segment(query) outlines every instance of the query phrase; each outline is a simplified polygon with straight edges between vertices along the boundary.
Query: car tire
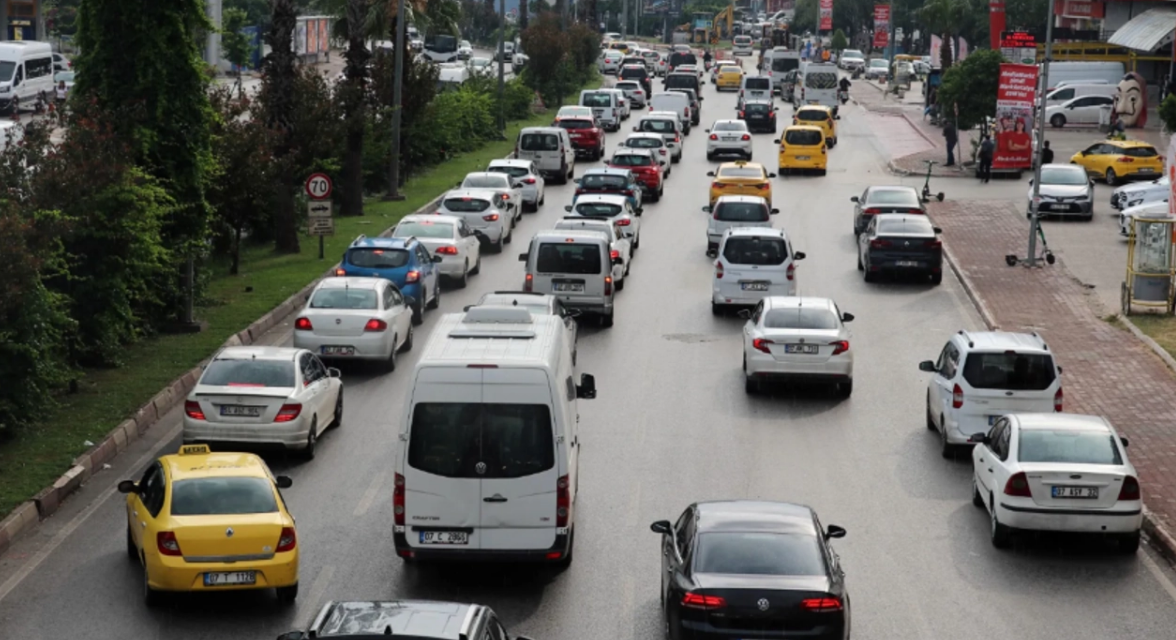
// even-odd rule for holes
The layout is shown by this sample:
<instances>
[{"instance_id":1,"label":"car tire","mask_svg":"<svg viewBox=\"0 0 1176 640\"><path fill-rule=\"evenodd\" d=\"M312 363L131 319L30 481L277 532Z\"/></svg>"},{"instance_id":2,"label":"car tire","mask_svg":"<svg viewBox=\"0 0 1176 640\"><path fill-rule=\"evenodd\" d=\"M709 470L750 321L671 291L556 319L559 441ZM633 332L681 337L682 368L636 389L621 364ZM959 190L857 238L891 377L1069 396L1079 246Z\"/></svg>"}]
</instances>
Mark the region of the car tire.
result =
<instances>
[{"instance_id":1,"label":"car tire","mask_svg":"<svg viewBox=\"0 0 1176 640\"><path fill-rule=\"evenodd\" d=\"M681 161L681 157L680 155L678 156L671 156L671 164L676 164L680 162Z\"/></svg>"},{"instance_id":2,"label":"car tire","mask_svg":"<svg viewBox=\"0 0 1176 640\"><path fill-rule=\"evenodd\" d=\"M616 291L621 291L624 289L625 281L623 275L622 278L616 281L615 286Z\"/></svg>"},{"instance_id":3,"label":"car tire","mask_svg":"<svg viewBox=\"0 0 1176 640\"><path fill-rule=\"evenodd\" d=\"M748 395L757 395L761 390L761 384L758 379L750 376L745 376L745 393Z\"/></svg>"},{"instance_id":4,"label":"car tire","mask_svg":"<svg viewBox=\"0 0 1176 640\"><path fill-rule=\"evenodd\" d=\"M858 253L857 258L857 263L856 267L858 271L864 271L864 266L861 259L860 253Z\"/></svg>"},{"instance_id":5,"label":"car tire","mask_svg":"<svg viewBox=\"0 0 1176 640\"><path fill-rule=\"evenodd\" d=\"M714 159L714 154L707 151L706 156L707 161L713 161Z\"/></svg>"},{"instance_id":6,"label":"car tire","mask_svg":"<svg viewBox=\"0 0 1176 640\"><path fill-rule=\"evenodd\" d=\"M342 388L340 388L336 402L333 421L331 425L331 429L336 429L342 426L342 422L344 414L344 392Z\"/></svg>"},{"instance_id":7,"label":"car tire","mask_svg":"<svg viewBox=\"0 0 1176 640\"><path fill-rule=\"evenodd\" d=\"M477 275L480 273L481 261L481 253L479 250L479 256L474 266L470 271L470 275Z\"/></svg>"},{"instance_id":8,"label":"car tire","mask_svg":"<svg viewBox=\"0 0 1176 640\"><path fill-rule=\"evenodd\" d=\"M133 561L138 561L140 557L138 550L134 542L129 524L128 525L126 531L126 551L129 559Z\"/></svg>"},{"instance_id":9,"label":"car tire","mask_svg":"<svg viewBox=\"0 0 1176 640\"><path fill-rule=\"evenodd\" d=\"M979 508L984 508L985 506L976 481L975 474L973 474L972 481L972 504Z\"/></svg>"},{"instance_id":10,"label":"car tire","mask_svg":"<svg viewBox=\"0 0 1176 640\"><path fill-rule=\"evenodd\" d=\"M285 587L279 587L275 589L277 598L280 603L288 606L294 604L298 594L298 583Z\"/></svg>"},{"instance_id":11,"label":"car tire","mask_svg":"<svg viewBox=\"0 0 1176 640\"><path fill-rule=\"evenodd\" d=\"M836 391L838 396L843 399L847 399L852 395L853 387L853 382L852 379L846 382L840 382L836 384Z\"/></svg>"},{"instance_id":12,"label":"car tire","mask_svg":"<svg viewBox=\"0 0 1176 640\"><path fill-rule=\"evenodd\" d=\"M164 593L160 591L152 588L149 583L149 573L144 559L143 564L143 596L144 604L149 608L155 607L162 603Z\"/></svg>"},{"instance_id":13,"label":"car tire","mask_svg":"<svg viewBox=\"0 0 1176 640\"><path fill-rule=\"evenodd\" d=\"M712 301L711 306L712 311L712 315L716 316L720 316L724 315L724 310L722 306Z\"/></svg>"},{"instance_id":14,"label":"car tire","mask_svg":"<svg viewBox=\"0 0 1176 640\"><path fill-rule=\"evenodd\" d=\"M820 176L826 176L827 174L827 169L819 169L817 175Z\"/></svg>"},{"instance_id":15,"label":"car tire","mask_svg":"<svg viewBox=\"0 0 1176 640\"><path fill-rule=\"evenodd\" d=\"M946 459L955 459L956 450L955 446L950 443L946 431L946 421L941 414L940 421L941 428L937 429L940 438L941 452L941 456Z\"/></svg>"},{"instance_id":16,"label":"car tire","mask_svg":"<svg viewBox=\"0 0 1176 640\"><path fill-rule=\"evenodd\" d=\"M863 277L865 282L870 283L876 282L877 278L876 274L868 270L868 265L863 267Z\"/></svg>"},{"instance_id":17,"label":"car tire","mask_svg":"<svg viewBox=\"0 0 1176 640\"><path fill-rule=\"evenodd\" d=\"M386 373L394 372L396 368L396 356L397 350L395 347L395 337L394 340L393 347L387 357L381 363L381 368Z\"/></svg>"},{"instance_id":18,"label":"car tire","mask_svg":"<svg viewBox=\"0 0 1176 640\"><path fill-rule=\"evenodd\" d=\"M311 429L308 434L305 447L302 452L302 457L306 460L312 460L315 458L318 438L317 419L312 421ZM394 356L390 356L389 360L394 360Z\"/></svg>"},{"instance_id":19,"label":"car tire","mask_svg":"<svg viewBox=\"0 0 1176 640\"><path fill-rule=\"evenodd\" d=\"M930 279L932 285L940 285L943 277L942 272L939 272L931 274Z\"/></svg>"},{"instance_id":20,"label":"car tire","mask_svg":"<svg viewBox=\"0 0 1176 640\"><path fill-rule=\"evenodd\" d=\"M423 312L421 304L418 300L417 303L411 308L412 312L412 324L419 326L423 323Z\"/></svg>"},{"instance_id":21,"label":"car tire","mask_svg":"<svg viewBox=\"0 0 1176 640\"><path fill-rule=\"evenodd\" d=\"M1112 168L1108 168L1105 175L1105 181L1108 186L1115 186L1118 182L1118 178L1116 173Z\"/></svg>"},{"instance_id":22,"label":"car tire","mask_svg":"<svg viewBox=\"0 0 1176 640\"><path fill-rule=\"evenodd\" d=\"M571 565L574 559L574 545L575 539L573 527L569 535L569 542L568 551L566 555L555 563L554 566L557 572L562 572L567 570Z\"/></svg>"},{"instance_id":23,"label":"car tire","mask_svg":"<svg viewBox=\"0 0 1176 640\"><path fill-rule=\"evenodd\" d=\"M1131 533L1121 535L1117 540L1119 552L1124 555L1135 555L1137 552L1141 543L1141 531L1136 531Z\"/></svg>"},{"instance_id":24,"label":"car tire","mask_svg":"<svg viewBox=\"0 0 1176 640\"><path fill-rule=\"evenodd\" d=\"M428 303L426 308L431 310L439 307L441 296L441 289L439 279L435 285L433 299Z\"/></svg>"},{"instance_id":25,"label":"car tire","mask_svg":"<svg viewBox=\"0 0 1176 640\"><path fill-rule=\"evenodd\" d=\"M468 284L469 268L468 261L464 264L462 275L458 278L454 278L455 284L457 288L462 289L466 288Z\"/></svg>"},{"instance_id":26,"label":"car tire","mask_svg":"<svg viewBox=\"0 0 1176 640\"><path fill-rule=\"evenodd\" d=\"M1060 114L1054 114L1050 119L1050 124L1055 128L1060 128L1064 127L1066 123L1066 119L1064 115Z\"/></svg>"},{"instance_id":27,"label":"car tire","mask_svg":"<svg viewBox=\"0 0 1176 640\"><path fill-rule=\"evenodd\" d=\"M996 504L994 498L990 495L990 503L992 506L990 510L990 539L993 546L998 549L1005 549L1009 547L1011 542L1012 529L1000 523L996 513Z\"/></svg>"},{"instance_id":28,"label":"car tire","mask_svg":"<svg viewBox=\"0 0 1176 640\"><path fill-rule=\"evenodd\" d=\"M501 254L503 250L504 244L505 236L503 236L495 243L491 246L494 254Z\"/></svg>"},{"instance_id":29,"label":"car tire","mask_svg":"<svg viewBox=\"0 0 1176 640\"><path fill-rule=\"evenodd\" d=\"M600 326L604 328L611 328L614 324L614 312L610 312L606 315L601 315L599 321Z\"/></svg>"},{"instance_id":30,"label":"car tire","mask_svg":"<svg viewBox=\"0 0 1176 640\"><path fill-rule=\"evenodd\" d=\"M926 395L925 406L925 418L926 428L930 431L937 432L938 428L935 423L931 409L930 400L930 395L929 391Z\"/></svg>"}]
</instances>

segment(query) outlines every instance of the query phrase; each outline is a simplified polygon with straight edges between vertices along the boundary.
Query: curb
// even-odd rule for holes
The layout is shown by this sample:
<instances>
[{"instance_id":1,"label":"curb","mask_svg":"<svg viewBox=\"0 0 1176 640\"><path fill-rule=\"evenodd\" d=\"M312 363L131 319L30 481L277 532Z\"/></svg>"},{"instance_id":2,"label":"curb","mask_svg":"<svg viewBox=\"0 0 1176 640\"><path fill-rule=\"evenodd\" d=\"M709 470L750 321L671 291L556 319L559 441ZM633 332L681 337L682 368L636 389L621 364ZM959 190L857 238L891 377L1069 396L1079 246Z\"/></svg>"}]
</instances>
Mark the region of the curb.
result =
<instances>
[{"instance_id":1,"label":"curb","mask_svg":"<svg viewBox=\"0 0 1176 640\"><path fill-rule=\"evenodd\" d=\"M921 128L905 111L900 114L916 132L935 148L939 148L938 143L921 130Z\"/></svg>"},{"instance_id":2,"label":"curb","mask_svg":"<svg viewBox=\"0 0 1176 640\"><path fill-rule=\"evenodd\" d=\"M202 373L204 364L223 348L234 346L248 346L265 333L299 311L323 277L331 276L339 263L335 263L320 276L245 328L227 339L213 354L172 382L109 433L103 440L76 458L70 468L51 485L43 489L32 498L20 504L0 522L0 555L4 554L20 536L34 529L44 520L52 516L66 499L133 442L150 429L167 413L184 401ZM444 196L444 192L416 210L411 214L426 214L435 211ZM391 226L380 233L379 237L389 237L392 231Z\"/></svg>"},{"instance_id":3,"label":"curb","mask_svg":"<svg viewBox=\"0 0 1176 640\"><path fill-rule=\"evenodd\" d=\"M1118 317L1135 336L1146 345L1174 372L1176 372L1176 359L1170 354L1153 339L1145 334L1132 322L1125 316L1120 313Z\"/></svg>"}]
</instances>

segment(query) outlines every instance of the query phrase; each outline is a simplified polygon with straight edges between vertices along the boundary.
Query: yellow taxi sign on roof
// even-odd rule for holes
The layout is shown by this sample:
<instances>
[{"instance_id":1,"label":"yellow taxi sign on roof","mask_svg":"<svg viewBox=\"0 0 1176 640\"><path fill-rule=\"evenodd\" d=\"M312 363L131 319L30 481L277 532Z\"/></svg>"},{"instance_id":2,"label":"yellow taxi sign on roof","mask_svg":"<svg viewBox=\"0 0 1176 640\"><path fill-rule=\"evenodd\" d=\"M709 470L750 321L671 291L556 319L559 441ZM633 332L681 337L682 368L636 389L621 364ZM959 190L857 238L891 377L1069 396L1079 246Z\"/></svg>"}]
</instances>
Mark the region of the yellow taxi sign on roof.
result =
<instances>
[{"instance_id":1,"label":"yellow taxi sign on roof","mask_svg":"<svg viewBox=\"0 0 1176 640\"><path fill-rule=\"evenodd\" d=\"M188 445L182 445L179 450L178 455L206 455L211 453L210 447L206 444L190 444Z\"/></svg>"}]
</instances>

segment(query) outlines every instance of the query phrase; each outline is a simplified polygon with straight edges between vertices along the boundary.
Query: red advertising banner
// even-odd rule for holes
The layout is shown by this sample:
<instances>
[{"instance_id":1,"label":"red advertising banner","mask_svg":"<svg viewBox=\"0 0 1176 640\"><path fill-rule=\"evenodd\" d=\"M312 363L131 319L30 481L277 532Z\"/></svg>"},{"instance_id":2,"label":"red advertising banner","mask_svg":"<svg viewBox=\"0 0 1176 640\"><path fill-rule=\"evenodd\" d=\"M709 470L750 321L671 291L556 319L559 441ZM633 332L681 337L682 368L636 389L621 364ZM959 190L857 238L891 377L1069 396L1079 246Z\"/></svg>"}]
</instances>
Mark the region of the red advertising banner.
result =
<instances>
[{"instance_id":1,"label":"red advertising banner","mask_svg":"<svg viewBox=\"0 0 1176 640\"><path fill-rule=\"evenodd\" d=\"M1032 150L1031 133L1034 129L1034 111L1038 70L1037 65L1011 64L1001 64L998 88L994 132L996 148L992 165L993 169L1029 169L1032 165Z\"/></svg>"},{"instance_id":2,"label":"red advertising banner","mask_svg":"<svg viewBox=\"0 0 1176 640\"><path fill-rule=\"evenodd\" d=\"M873 47L876 49L882 49L886 48L889 42L890 22L890 13L891 9L890 5L874 5L874 36Z\"/></svg>"},{"instance_id":3,"label":"red advertising banner","mask_svg":"<svg viewBox=\"0 0 1176 640\"><path fill-rule=\"evenodd\" d=\"M1055 0L1054 5L1055 13L1064 17L1094 19L1103 19L1105 15L1105 6L1104 2L1096 0Z\"/></svg>"},{"instance_id":4,"label":"red advertising banner","mask_svg":"<svg viewBox=\"0 0 1176 640\"><path fill-rule=\"evenodd\" d=\"M818 30L823 31L832 30L832 20L833 0L819 0L819 25Z\"/></svg>"}]
</instances>

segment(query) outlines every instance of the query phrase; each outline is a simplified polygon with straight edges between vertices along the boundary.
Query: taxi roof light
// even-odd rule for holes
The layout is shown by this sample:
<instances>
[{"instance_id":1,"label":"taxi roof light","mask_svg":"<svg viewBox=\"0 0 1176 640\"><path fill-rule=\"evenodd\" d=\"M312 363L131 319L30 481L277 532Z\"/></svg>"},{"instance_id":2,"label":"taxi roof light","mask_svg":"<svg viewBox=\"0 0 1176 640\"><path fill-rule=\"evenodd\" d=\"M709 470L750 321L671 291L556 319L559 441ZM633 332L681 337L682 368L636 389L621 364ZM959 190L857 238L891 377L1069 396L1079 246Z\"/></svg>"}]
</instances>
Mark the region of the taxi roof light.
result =
<instances>
[{"instance_id":1,"label":"taxi roof light","mask_svg":"<svg viewBox=\"0 0 1176 640\"><path fill-rule=\"evenodd\" d=\"M206 455L212 453L208 444L190 444L188 445L182 445L179 450L178 455Z\"/></svg>"}]
</instances>

